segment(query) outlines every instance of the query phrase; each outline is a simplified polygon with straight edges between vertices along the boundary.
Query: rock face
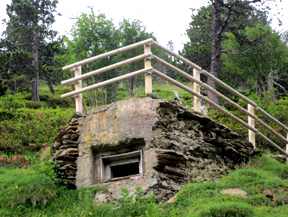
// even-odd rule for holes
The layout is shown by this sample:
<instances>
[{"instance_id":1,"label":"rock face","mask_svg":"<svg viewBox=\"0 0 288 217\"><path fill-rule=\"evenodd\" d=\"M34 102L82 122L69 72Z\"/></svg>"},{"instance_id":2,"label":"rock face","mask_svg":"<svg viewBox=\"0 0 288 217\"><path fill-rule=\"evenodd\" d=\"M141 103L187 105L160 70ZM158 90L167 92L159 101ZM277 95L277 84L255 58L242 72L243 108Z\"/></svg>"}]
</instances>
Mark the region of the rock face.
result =
<instances>
[{"instance_id":1,"label":"rock face","mask_svg":"<svg viewBox=\"0 0 288 217\"><path fill-rule=\"evenodd\" d=\"M138 185L146 194L153 194L160 200L170 199L186 182L199 182L217 179L240 163L246 162L250 156L254 153L252 145L224 125L216 123L207 117L189 111L173 102L146 97L116 102L112 104L95 109L85 115L75 114L66 126L59 130L52 148L53 158L59 161L61 170L68 171L69 175L67 179L71 186L83 187L93 185L103 185L107 187L113 198L119 198L124 187L133 192Z\"/></svg>"}]
</instances>

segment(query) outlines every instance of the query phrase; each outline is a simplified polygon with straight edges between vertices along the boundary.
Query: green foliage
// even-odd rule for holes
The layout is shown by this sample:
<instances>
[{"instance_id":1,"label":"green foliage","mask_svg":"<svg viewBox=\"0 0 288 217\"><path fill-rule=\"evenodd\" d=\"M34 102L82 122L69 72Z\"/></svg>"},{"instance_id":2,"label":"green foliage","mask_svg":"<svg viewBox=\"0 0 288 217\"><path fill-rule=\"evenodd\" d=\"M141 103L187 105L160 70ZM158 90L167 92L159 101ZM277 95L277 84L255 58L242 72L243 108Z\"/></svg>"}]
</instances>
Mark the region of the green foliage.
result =
<instances>
[{"instance_id":1,"label":"green foliage","mask_svg":"<svg viewBox=\"0 0 288 217\"><path fill-rule=\"evenodd\" d=\"M151 195L145 198L142 193L140 187L136 187L136 193L135 197L131 196L130 197L129 191L125 188L121 190L122 192L122 197L120 200L120 206L117 212L119 216L147 216L158 216L159 214L159 209L156 203L156 201L153 195Z\"/></svg>"},{"instance_id":2,"label":"green foliage","mask_svg":"<svg viewBox=\"0 0 288 217\"><path fill-rule=\"evenodd\" d=\"M20 76L25 75L24 83L32 79L31 101L39 101L39 69L42 65L39 56L41 44L45 44L49 40L53 40L57 32L50 29L55 20L56 6L58 2L57 0L39 0L35 1L31 0L22 1L18 0L13 0L6 9L9 20L4 20L6 24L6 29L3 35L5 37L0 44L0 53L2 54L0 60L0 69L1 73L0 76L3 77L9 81L15 81L13 85L13 90L16 91L18 83L16 81ZM42 55L43 51L49 46L42 46Z\"/></svg>"},{"instance_id":3,"label":"green foliage","mask_svg":"<svg viewBox=\"0 0 288 217\"><path fill-rule=\"evenodd\" d=\"M35 206L38 204L46 204L51 198L55 197L57 193L57 189L55 185L51 179L44 174L36 171L32 169L13 169L15 170L1 168L0 177L0 189L1 193L0 204L5 207L13 207L21 205L28 206Z\"/></svg>"},{"instance_id":4,"label":"green foliage","mask_svg":"<svg viewBox=\"0 0 288 217\"><path fill-rule=\"evenodd\" d=\"M41 162L31 166L31 168L40 173L42 173L44 174L52 180L54 184L58 186L59 187L64 187L68 184L64 182L63 181L62 179L68 178L67 177L69 174L66 172L60 172L58 169L60 166L57 161L44 161L46 162ZM48 154L47 153L46 159L49 159L49 155L51 155L50 150Z\"/></svg>"},{"instance_id":5,"label":"green foliage","mask_svg":"<svg viewBox=\"0 0 288 217\"><path fill-rule=\"evenodd\" d=\"M27 101L26 98L30 96L25 93L21 94L19 93L13 96L8 91L6 95L0 98L0 122L1 126L0 131L0 165L8 167L17 167L26 166L36 162L41 152L47 147L51 145L58 129L67 123L74 111L74 108L61 108L58 106L66 107L70 106L70 102L55 98L50 94L43 95L47 102L35 102ZM62 101L63 102L68 104L61 105ZM52 106L56 109L51 109Z\"/></svg>"},{"instance_id":6,"label":"green foliage","mask_svg":"<svg viewBox=\"0 0 288 217\"><path fill-rule=\"evenodd\" d=\"M255 84L255 93L260 96L264 96L267 102L269 97L266 92L268 91L272 92L273 85L273 81L269 88L269 76L271 80L282 70L288 58L288 48L281 40L279 34L275 32L268 26L258 25L254 27L247 27L241 32L237 32L250 43L245 44L237 39L235 35L231 33L227 33L228 39L224 41L223 46L228 52L222 55L225 73L234 74L238 74L242 81L245 81L247 85ZM235 55L236 52L240 55Z\"/></svg>"},{"instance_id":7,"label":"green foliage","mask_svg":"<svg viewBox=\"0 0 288 217\"><path fill-rule=\"evenodd\" d=\"M16 95L13 96L8 90L5 95L0 97L0 107L2 111L11 112L15 112L18 108L22 108L26 105L16 97L18 96Z\"/></svg>"},{"instance_id":8,"label":"green foliage","mask_svg":"<svg viewBox=\"0 0 288 217\"><path fill-rule=\"evenodd\" d=\"M189 25L189 27L186 32L189 39L189 42L185 44L183 49L180 53L181 55L202 67L204 69L209 70L211 63L211 55L212 47L211 30L213 26L213 8L211 5L207 7L202 7L198 10L192 9L192 17L191 15L192 20ZM194 72L190 71L191 75Z\"/></svg>"}]
</instances>

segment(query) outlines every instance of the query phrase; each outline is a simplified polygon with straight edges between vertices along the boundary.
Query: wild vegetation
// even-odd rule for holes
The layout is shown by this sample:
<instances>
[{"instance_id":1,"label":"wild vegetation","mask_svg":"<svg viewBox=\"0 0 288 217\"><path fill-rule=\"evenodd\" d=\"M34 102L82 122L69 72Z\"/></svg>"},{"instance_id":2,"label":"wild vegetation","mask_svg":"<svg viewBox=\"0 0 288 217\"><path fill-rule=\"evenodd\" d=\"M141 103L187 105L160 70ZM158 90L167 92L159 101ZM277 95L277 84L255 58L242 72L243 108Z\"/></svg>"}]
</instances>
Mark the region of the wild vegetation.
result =
<instances>
[{"instance_id":1,"label":"wild vegetation","mask_svg":"<svg viewBox=\"0 0 288 217\"><path fill-rule=\"evenodd\" d=\"M66 175L55 172L59 164L49 162L49 153L45 148L50 147L58 128L66 124L74 112L74 99L61 99L60 95L72 89L58 86L61 80L71 77L70 72L62 72L61 68L65 65L149 38L155 38L154 33L148 32L140 20L124 19L118 26L103 13L96 14L92 7L90 12L79 16L71 30L72 39L65 36L57 37L57 33L50 28L54 21L58 0L14 0L6 7L9 18L6 22L6 28L0 41L0 216L226 216L288 216L288 166L266 156L266 154L276 152L257 136L257 147L264 155L253 159L246 165L243 165L214 183L192 183L182 188L174 204L158 204L152 196L143 195L139 188L133 198L126 189L122 189L122 198L115 203L95 204L93 197L97 191L106 191L101 187L91 187L69 191L60 179ZM288 60L287 34L274 31L267 18L267 11L252 6L257 1L235 0L228 1L212 0L209 6L192 11L192 20L186 34L189 39L180 54L216 75L234 88L238 90L287 126L288 122L286 111L288 110L287 90ZM83 96L89 108L128 98L145 96L143 75L132 79L91 91ZM174 99L173 90L177 90L186 108L192 108L193 96L153 76L153 93L157 98ZM137 70L143 67L143 62L138 62L92 77L84 82L86 86ZM141 54L144 49L138 49L126 53L113 56L83 67L83 73ZM209 110L209 116L245 136L248 130L217 111ZM191 74L192 69L155 49L154 53L169 62ZM229 188L240 188L248 193L246 197L221 194L221 190ZM155 65L169 76L182 82L191 87L194 85L160 65ZM245 121L248 117L219 99L219 104ZM272 135L260 125L255 124L258 129L283 148L285 144ZM247 106L244 102L221 88L216 88L243 107ZM285 131L272 123L268 124L280 134L285 135ZM173 42L169 40L168 47L173 50ZM205 89L200 89L203 95L209 95ZM263 121L268 121L261 114L257 114ZM274 193L268 197L264 190ZM219 37L214 37L218 30Z\"/></svg>"}]
</instances>

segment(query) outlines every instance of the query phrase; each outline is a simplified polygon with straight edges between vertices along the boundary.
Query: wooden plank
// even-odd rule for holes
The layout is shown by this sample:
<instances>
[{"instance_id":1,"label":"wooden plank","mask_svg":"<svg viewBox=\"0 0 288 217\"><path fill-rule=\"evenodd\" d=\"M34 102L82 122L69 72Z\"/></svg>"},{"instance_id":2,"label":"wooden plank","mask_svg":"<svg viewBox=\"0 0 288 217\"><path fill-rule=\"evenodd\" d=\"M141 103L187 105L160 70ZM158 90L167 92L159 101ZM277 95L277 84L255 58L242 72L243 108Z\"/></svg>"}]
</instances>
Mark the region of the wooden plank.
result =
<instances>
[{"instance_id":1,"label":"wooden plank","mask_svg":"<svg viewBox=\"0 0 288 217\"><path fill-rule=\"evenodd\" d=\"M148 69L144 69L137 71L124 75L108 80L92 85L81 89L77 90L61 95L61 98L64 98L76 95L80 93L82 93L90 90L99 88L105 86L106 86L113 83L124 80L128 78L132 77L152 71L152 68L146 68Z\"/></svg>"},{"instance_id":2,"label":"wooden plank","mask_svg":"<svg viewBox=\"0 0 288 217\"><path fill-rule=\"evenodd\" d=\"M288 157L288 152L287 154L285 150L284 150L272 141L269 139L264 135L260 132L258 130L257 135L258 135L268 142L269 143L275 148L277 149L286 156Z\"/></svg>"},{"instance_id":3,"label":"wooden plank","mask_svg":"<svg viewBox=\"0 0 288 217\"><path fill-rule=\"evenodd\" d=\"M249 142L251 142L255 150L256 146L255 137L255 133L253 131L249 130L248 129L248 134ZM252 117L248 116L248 124L253 127L255 127L255 121ZM252 105L248 104L248 112L251 112L249 113L254 114L254 107Z\"/></svg>"},{"instance_id":4,"label":"wooden plank","mask_svg":"<svg viewBox=\"0 0 288 217\"><path fill-rule=\"evenodd\" d=\"M193 105L193 107L194 111L199 112L201 112L201 108L200 107L201 103L199 98L196 96L194 96ZM193 85L193 87L194 91L200 94L200 85L198 83L194 82ZM198 71L195 69L193 69L193 77L198 80L200 80L200 75L199 71Z\"/></svg>"},{"instance_id":5,"label":"wooden plank","mask_svg":"<svg viewBox=\"0 0 288 217\"><path fill-rule=\"evenodd\" d=\"M151 73L148 72L148 73L145 74L145 94L152 94L152 77ZM151 55L149 59L149 57L144 60L144 68L147 69L145 68L150 68L151 66ZM144 54L150 54L151 52L151 46L150 44L146 44L144 47Z\"/></svg>"},{"instance_id":6,"label":"wooden plank","mask_svg":"<svg viewBox=\"0 0 288 217\"><path fill-rule=\"evenodd\" d=\"M64 67L63 66L62 70L68 70L75 67L85 64L87 64L94 61L108 57L116 54L120 53L136 48L153 42L153 39L151 38L137 43L120 48L106 53L89 58L72 64Z\"/></svg>"},{"instance_id":7,"label":"wooden plank","mask_svg":"<svg viewBox=\"0 0 288 217\"><path fill-rule=\"evenodd\" d=\"M152 53L148 53L141 55L116 63L103 68L86 73L80 76L75 77L61 82L62 85L72 83L79 80L83 80L84 79L92 76L95 75L111 70L122 66L128 64L141 60L142 60L152 55Z\"/></svg>"}]
</instances>

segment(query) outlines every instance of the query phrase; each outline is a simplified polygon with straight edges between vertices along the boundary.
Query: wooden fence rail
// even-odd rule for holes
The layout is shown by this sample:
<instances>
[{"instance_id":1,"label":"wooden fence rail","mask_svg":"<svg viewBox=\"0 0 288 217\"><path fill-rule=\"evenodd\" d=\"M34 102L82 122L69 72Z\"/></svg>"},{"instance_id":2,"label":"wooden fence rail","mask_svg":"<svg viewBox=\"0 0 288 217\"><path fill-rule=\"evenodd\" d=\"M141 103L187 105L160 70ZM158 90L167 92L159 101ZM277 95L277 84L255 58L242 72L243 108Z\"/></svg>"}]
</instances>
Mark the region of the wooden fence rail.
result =
<instances>
[{"instance_id":1,"label":"wooden fence rail","mask_svg":"<svg viewBox=\"0 0 288 217\"><path fill-rule=\"evenodd\" d=\"M115 50L63 67L63 70L73 70L74 77L70 79L61 82L61 84L74 84L75 90L71 92L61 95L62 98L75 96L76 112L82 112L82 103L83 105L82 93L90 90L99 88L120 81L142 74L145 74L145 94L152 94L152 73L194 95L193 106L195 111L200 112L200 99L204 101L231 118L241 124L248 129L248 138L254 147L256 147L255 137L256 135L261 137L282 153L288 156L288 127L263 110L254 102L249 99L196 64L173 52L157 43L153 39L149 39ZM140 60L144 60L144 69L133 72L86 87L82 88L82 80L91 76L99 74ZM144 45L144 54L92 71L82 75L81 72L81 65L86 64L139 47ZM248 116L248 123L229 112L200 93L200 87L205 88ZM193 76L181 70L158 57L151 52L151 46L157 47L165 52L181 61L189 67L193 67ZM200 80L200 73L210 78L218 84L246 102L247 104L247 110L231 100L219 92ZM152 67L152 59L157 62L195 83L193 90ZM255 127L255 121L277 137L284 143L286 144L286 151L280 147L260 132ZM254 114L254 111L258 111L285 130L287 134L287 138L281 135L264 122Z\"/></svg>"}]
</instances>

